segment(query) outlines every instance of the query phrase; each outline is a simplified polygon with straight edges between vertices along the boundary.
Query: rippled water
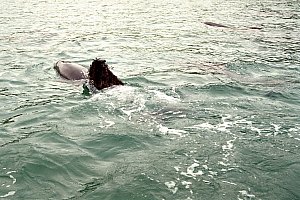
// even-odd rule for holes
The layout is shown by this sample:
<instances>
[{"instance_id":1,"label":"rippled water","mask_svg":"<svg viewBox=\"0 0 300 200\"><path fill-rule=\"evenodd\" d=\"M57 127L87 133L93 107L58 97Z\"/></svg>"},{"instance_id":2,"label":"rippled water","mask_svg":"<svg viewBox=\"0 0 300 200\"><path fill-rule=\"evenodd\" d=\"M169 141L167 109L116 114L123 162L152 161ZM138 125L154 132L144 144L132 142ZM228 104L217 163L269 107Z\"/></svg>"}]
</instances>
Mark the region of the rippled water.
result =
<instances>
[{"instance_id":1,"label":"rippled water","mask_svg":"<svg viewBox=\"0 0 300 200\"><path fill-rule=\"evenodd\" d=\"M131 1L119 0L103 1L69 0L63 1L3 0L0 15L0 157L0 199L166 199L300 199L300 159L299 155L300 129L300 44L300 4L298 0L224 1L201 1L197 0L164 2L158 0L150 1ZM105 58L114 71L127 85L111 88L91 96L84 96L81 84L63 81L54 72L53 63L61 59L76 62L88 67L94 57ZM206 21L223 24L230 28L222 28L205 25Z\"/></svg>"}]
</instances>

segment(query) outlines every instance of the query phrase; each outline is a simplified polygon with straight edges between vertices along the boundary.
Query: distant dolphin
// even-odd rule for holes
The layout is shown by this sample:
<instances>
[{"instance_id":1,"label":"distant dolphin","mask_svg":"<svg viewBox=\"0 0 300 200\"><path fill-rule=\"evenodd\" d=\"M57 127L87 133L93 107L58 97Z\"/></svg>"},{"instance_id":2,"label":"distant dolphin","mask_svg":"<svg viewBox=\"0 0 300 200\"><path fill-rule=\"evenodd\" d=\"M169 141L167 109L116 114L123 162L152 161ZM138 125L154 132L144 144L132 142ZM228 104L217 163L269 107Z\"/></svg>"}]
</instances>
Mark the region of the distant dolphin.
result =
<instances>
[{"instance_id":1,"label":"distant dolphin","mask_svg":"<svg viewBox=\"0 0 300 200\"><path fill-rule=\"evenodd\" d=\"M225 28L229 28L231 27L220 24L212 22L205 22L203 23L210 26L219 27Z\"/></svg>"},{"instance_id":2,"label":"distant dolphin","mask_svg":"<svg viewBox=\"0 0 300 200\"><path fill-rule=\"evenodd\" d=\"M88 79L88 69L78 64L66 61L59 61L55 63L54 68L60 76L68 80L75 80Z\"/></svg>"},{"instance_id":3,"label":"distant dolphin","mask_svg":"<svg viewBox=\"0 0 300 200\"><path fill-rule=\"evenodd\" d=\"M209 26L224 28L226 28L238 30L249 30L247 29L260 30L264 28L261 27L253 27L255 26L240 28L236 28L229 26L224 25L212 22L202 22L205 24Z\"/></svg>"}]
</instances>

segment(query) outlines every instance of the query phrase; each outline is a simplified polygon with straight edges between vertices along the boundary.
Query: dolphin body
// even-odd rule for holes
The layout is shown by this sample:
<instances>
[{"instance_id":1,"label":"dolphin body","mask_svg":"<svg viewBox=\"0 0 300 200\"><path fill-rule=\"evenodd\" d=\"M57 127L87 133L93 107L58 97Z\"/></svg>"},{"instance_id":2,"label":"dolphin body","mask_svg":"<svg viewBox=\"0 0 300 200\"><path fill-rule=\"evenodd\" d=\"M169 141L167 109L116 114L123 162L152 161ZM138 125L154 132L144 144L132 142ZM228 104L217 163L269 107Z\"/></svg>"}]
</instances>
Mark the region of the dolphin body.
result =
<instances>
[{"instance_id":1,"label":"dolphin body","mask_svg":"<svg viewBox=\"0 0 300 200\"><path fill-rule=\"evenodd\" d=\"M212 22L202 22L205 24L209 26L217 27L222 28L227 28L234 29L238 30L238 29L233 27L220 24ZM246 30L250 29L255 30L261 30L264 28L260 27L251 26L249 27L240 28L240 30Z\"/></svg>"},{"instance_id":2,"label":"dolphin body","mask_svg":"<svg viewBox=\"0 0 300 200\"><path fill-rule=\"evenodd\" d=\"M59 75L64 78L68 80L77 80L88 79L88 69L78 64L66 61L59 61L55 63L54 68Z\"/></svg>"},{"instance_id":3,"label":"dolphin body","mask_svg":"<svg viewBox=\"0 0 300 200\"><path fill-rule=\"evenodd\" d=\"M97 93L97 91L117 85L125 85L117 76L115 76L106 63L106 60L102 60L97 58L93 60L93 61L89 69L86 68L78 64L67 61L59 61L54 64L54 68L56 71L62 78L73 81L79 80L83 80L84 93L90 94L91 93Z\"/></svg>"},{"instance_id":4,"label":"dolphin body","mask_svg":"<svg viewBox=\"0 0 300 200\"><path fill-rule=\"evenodd\" d=\"M205 24L209 26L220 27L225 28L229 28L231 27L220 24L212 22L202 22Z\"/></svg>"}]
</instances>

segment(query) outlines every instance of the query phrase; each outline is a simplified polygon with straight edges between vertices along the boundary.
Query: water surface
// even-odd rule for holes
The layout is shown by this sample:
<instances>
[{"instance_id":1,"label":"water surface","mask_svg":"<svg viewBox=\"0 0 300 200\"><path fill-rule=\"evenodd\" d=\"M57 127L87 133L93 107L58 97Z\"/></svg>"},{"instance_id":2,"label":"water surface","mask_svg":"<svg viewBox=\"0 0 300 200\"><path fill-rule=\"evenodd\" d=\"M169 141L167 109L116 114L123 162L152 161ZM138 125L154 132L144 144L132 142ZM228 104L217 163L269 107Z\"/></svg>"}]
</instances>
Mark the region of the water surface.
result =
<instances>
[{"instance_id":1,"label":"water surface","mask_svg":"<svg viewBox=\"0 0 300 200\"><path fill-rule=\"evenodd\" d=\"M196 0L164 2L156 0L149 2L117 0L105 1L90 0L44 1L3 0L1 4L0 21L0 141L0 199L166 199L300 199L300 161L299 157L300 125L300 80L299 1L284 1L266 0L258 1L200 1ZM127 85L107 89L91 96L84 95L81 84L63 81L54 73L53 64L59 60L69 60L88 67L95 57L105 59L114 71ZM230 27L222 28L207 26L202 22L215 22Z\"/></svg>"}]
</instances>

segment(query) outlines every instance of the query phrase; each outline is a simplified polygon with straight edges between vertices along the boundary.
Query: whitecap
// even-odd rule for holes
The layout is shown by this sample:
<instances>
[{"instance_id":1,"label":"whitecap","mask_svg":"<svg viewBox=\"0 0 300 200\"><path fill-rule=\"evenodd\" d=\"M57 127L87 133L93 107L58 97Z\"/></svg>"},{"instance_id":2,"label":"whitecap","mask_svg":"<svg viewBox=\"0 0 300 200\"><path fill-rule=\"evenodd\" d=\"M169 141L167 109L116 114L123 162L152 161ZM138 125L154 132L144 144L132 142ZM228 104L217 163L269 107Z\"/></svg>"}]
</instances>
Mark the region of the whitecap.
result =
<instances>
[{"instance_id":1,"label":"whitecap","mask_svg":"<svg viewBox=\"0 0 300 200\"><path fill-rule=\"evenodd\" d=\"M158 99L168 101L166 102L176 103L180 101L180 99L170 96L162 92L155 90L149 90L149 92L151 92L155 94L155 95Z\"/></svg>"},{"instance_id":2,"label":"whitecap","mask_svg":"<svg viewBox=\"0 0 300 200\"><path fill-rule=\"evenodd\" d=\"M271 123L273 124L270 124L274 127L275 131L275 132L279 132L279 129L282 127L279 125Z\"/></svg>"},{"instance_id":3,"label":"whitecap","mask_svg":"<svg viewBox=\"0 0 300 200\"><path fill-rule=\"evenodd\" d=\"M222 145L222 147L223 151L228 150L232 150L233 148L233 142L236 140L234 139L235 140L230 140L226 142L227 144L226 145Z\"/></svg>"},{"instance_id":4,"label":"whitecap","mask_svg":"<svg viewBox=\"0 0 300 200\"><path fill-rule=\"evenodd\" d=\"M5 198L11 196L13 196L14 195L16 191L11 191L6 194L1 196L0 197L1 198Z\"/></svg>"},{"instance_id":5,"label":"whitecap","mask_svg":"<svg viewBox=\"0 0 300 200\"><path fill-rule=\"evenodd\" d=\"M207 165L202 165L202 167L206 170L208 170L209 169Z\"/></svg>"},{"instance_id":6,"label":"whitecap","mask_svg":"<svg viewBox=\"0 0 300 200\"><path fill-rule=\"evenodd\" d=\"M8 175L12 173L16 173L16 171L10 171L6 173Z\"/></svg>"},{"instance_id":7,"label":"whitecap","mask_svg":"<svg viewBox=\"0 0 300 200\"><path fill-rule=\"evenodd\" d=\"M174 169L177 171L175 172L179 172L180 168L179 166L174 166Z\"/></svg>"},{"instance_id":8,"label":"whitecap","mask_svg":"<svg viewBox=\"0 0 300 200\"><path fill-rule=\"evenodd\" d=\"M231 182L227 181L223 181L221 182L233 185L237 185L238 184Z\"/></svg>"},{"instance_id":9,"label":"whitecap","mask_svg":"<svg viewBox=\"0 0 300 200\"><path fill-rule=\"evenodd\" d=\"M215 126L207 122L201 124L190 126L192 127L186 127L184 128L195 129L214 129L215 127Z\"/></svg>"},{"instance_id":10,"label":"whitecap","mask_svg":"<svg viewBox=\"0 0 300 200\"><path fill-rule=\"evenodd\" d=\"M184 136L187 132L183 130L173 129L171 129L167 127L160 124L159 126L158 124L158 127L159 131L165 135L169 134L172 135L176 135L180 137L184 137Z\"/></svg>"},{"instance_id":11,"label":"whitecap","mask_svg":"<svg viewBox=\"0 0 300 200\"><path fill-rule=\"evenodd\" d=\"M115 122L107 120L104 121L107 123L106 127L109 127L114 125L115 123Z\"/></svg>"},{"instance_id":12,"label":"whitecap","mask_svg":"<svg viewBox=\"0 0 300 200\"><path fill-rule=\"evenodd\" d=\"M184 186L185 186L186 189L189 189L190 187L191 184L192 186L192 182L184 181L183 180L181 184Z\"/></svg>"},{"instance_id":13,"label":"whitecap","mask_svg":"<svg viewBox=\"0 0 300 200\"><path fill-rule=\"evenodd\" d=\"M248 191L244 190L239 191L239 193L244 197L251 198L249 199L255 198L255 195L248 193ZM240 199L239 196L238 199Z\"/></svg>"},{"instance_id":14,"label":"whitecap","mask_svg":"<svg viewBox=\"0 0 300 200\"><path fill-rule=\"evenodd\" d=\"M202 170L198 170L197 172L194 172L196 168L200 166L199 163L193 163L193 164L188 167L187 166L187 171L185 172L181 172L181 175L183 175L187 177L194 178L197 176L203 175L204 174Z\"/></svg>"},{"instance_id":15,"label":"whitecap","mask_svg":"<svg viewBox=\"0 0 300 200\"><path fill-rule=\"evenodd\" d=\"M174 194L178 191L178 187L176 187L176 183L173 181L168 181L170 182L165 182L165 184L172 193Z\"/></svg>"}]
</instances>

